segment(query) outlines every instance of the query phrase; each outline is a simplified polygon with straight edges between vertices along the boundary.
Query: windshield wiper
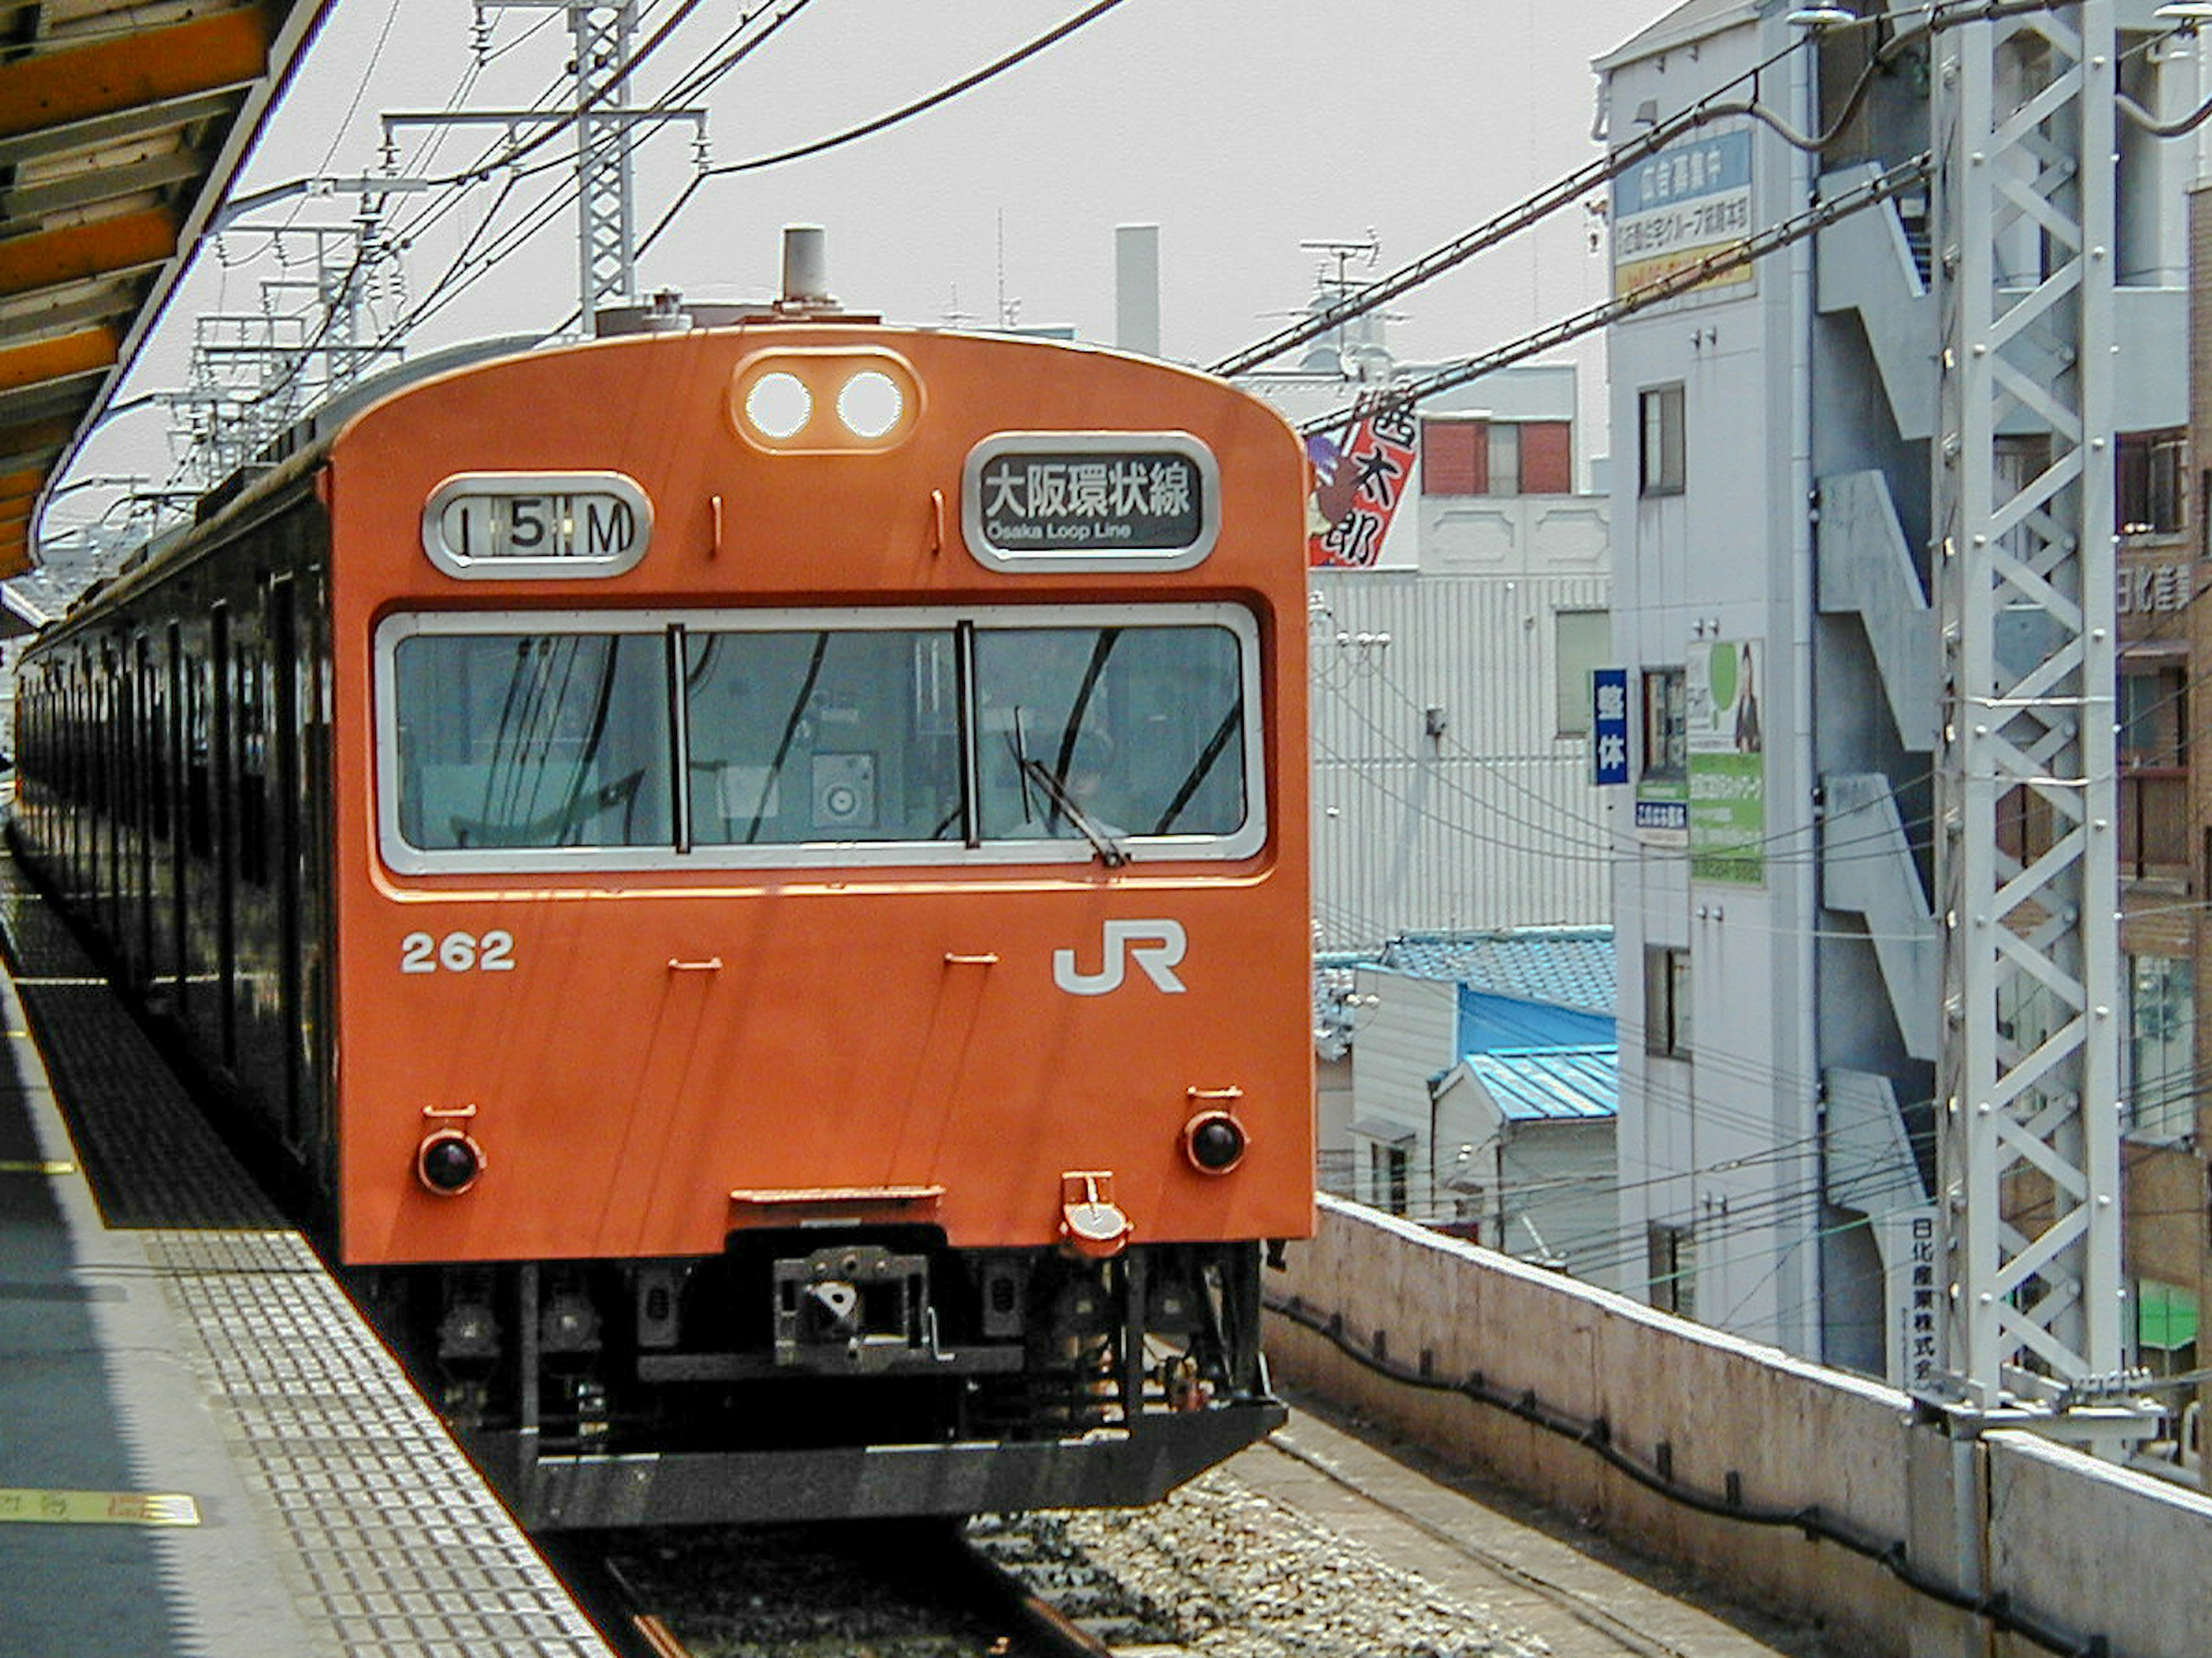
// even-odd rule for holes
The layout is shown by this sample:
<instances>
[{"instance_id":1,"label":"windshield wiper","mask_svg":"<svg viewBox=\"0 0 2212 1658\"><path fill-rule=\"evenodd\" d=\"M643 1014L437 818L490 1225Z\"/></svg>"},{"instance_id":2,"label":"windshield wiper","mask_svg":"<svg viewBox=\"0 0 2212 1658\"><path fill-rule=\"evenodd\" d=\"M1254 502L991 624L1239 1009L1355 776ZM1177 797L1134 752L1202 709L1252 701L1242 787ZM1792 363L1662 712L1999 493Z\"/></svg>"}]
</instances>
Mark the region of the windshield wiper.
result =
<instances>
[{"instance_id":1,"label":"windshield wiper","mask_svg":"<svg viewBox=\"0 0 2212 1658\"><path fill-rule=\"evenodd\" d=\"M1057 776L1042 761L1024 756L1019 760L1023 774L1042 791L1058 814L1072 823L1091 846L1101 862L1109 868L1119 868L1129 863L1130 854L1109 831L1079 805Z\"/></svg>"}]
</instances>

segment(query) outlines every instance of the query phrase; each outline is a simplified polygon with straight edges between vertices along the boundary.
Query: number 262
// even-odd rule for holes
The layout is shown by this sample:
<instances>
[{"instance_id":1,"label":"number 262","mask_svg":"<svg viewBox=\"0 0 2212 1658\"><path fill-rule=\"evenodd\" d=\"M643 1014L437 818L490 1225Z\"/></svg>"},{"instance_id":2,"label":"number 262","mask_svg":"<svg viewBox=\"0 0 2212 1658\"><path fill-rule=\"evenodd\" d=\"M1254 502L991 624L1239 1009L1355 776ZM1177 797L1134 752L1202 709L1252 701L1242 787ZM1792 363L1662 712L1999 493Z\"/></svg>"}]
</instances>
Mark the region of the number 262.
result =
<instances>
[{"instance_id":1,"label":"number 262","mask_svg":"<svg viewBox=\"0 0 2212 1658\"><path fill-rule=\"evenodd\" d=\"M441 970L501 972L514 969L513 934L502 930L495 930L478 936L465 931L448 932L441 940L426 932L411 932L402 939L400 970L405 974L431 974Z\"/></svg>"}]
</instances>

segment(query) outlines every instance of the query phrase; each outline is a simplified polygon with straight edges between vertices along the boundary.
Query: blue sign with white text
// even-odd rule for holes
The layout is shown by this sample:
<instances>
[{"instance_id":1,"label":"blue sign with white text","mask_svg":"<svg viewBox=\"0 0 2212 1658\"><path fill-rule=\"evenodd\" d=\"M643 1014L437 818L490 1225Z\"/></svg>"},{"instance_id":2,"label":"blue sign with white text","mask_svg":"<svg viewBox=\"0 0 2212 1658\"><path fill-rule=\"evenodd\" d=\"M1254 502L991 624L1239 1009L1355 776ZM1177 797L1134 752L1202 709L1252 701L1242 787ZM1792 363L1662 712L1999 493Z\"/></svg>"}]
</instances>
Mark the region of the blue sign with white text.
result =
<instances>
[{"instance_id":1,"label":"blue sign with white text","mask_svg":"<svg viewBox=\"0 0 2212 1658\"><path fill-rule=\"evenodd\" d=\"M1594 669L1591 673L1592 719L1590 722L1592 780L1596 786L1625 785L1630 780L1627 669L1620 667Z\"/></svg>"}]
</instances>

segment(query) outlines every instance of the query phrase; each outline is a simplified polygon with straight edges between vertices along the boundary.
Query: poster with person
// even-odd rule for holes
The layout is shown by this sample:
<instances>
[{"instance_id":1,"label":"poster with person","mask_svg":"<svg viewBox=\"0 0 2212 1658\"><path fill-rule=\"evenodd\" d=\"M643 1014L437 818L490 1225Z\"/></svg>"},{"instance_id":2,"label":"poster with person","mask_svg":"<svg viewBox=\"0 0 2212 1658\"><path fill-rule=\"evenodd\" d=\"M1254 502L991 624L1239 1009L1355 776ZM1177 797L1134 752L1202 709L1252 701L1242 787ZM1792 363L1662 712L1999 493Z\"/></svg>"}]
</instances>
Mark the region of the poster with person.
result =
<instances>
[{"instance_id":1,"label":"poster with person","mask_svg":"<svg viewBox=\"0 0 2212 1658\"><path fill-rule=\"evenodd\" d=\"M1721 641L1693 644L1686 662L1689 844L1693 879L1759 887L1765 881L1765 814L1763 730L1766 693L1761 641Z\"/></svg>"}]
</instances>

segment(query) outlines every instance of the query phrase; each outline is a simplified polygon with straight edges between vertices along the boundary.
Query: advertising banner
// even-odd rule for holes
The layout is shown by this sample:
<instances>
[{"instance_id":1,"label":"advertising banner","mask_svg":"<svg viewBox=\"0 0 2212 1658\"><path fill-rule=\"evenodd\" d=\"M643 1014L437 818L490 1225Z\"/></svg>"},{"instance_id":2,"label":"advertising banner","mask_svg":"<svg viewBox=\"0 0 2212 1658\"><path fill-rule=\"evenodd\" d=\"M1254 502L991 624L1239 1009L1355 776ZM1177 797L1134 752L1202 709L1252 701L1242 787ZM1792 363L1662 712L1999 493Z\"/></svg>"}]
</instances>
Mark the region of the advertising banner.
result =
<instances>
[{"instance_id":1,"label":"advertising banner","mask_svg":"<svg viewBox=\"0 0 2212 1658\"><path fill-rule=\"evenodd\" d=\"M1309 555L1310 566L1323 568L1372 568L1381 561L1384 542L1398 506L1413 484L1417 451L1418 418L1411 404L1386 409L1358 423L1340 452L1322 438L1309 439L1308 452L1314 475Z\"/></svg>"},{"instance_id":2,"label":"advertising banner","mask_svg":"<svg viewBox=\"0 0 2212 1658\"><path fill-rule=\"evenodd\" d=\"M1688 763L1688 838L1693 879L1751 886L1765 884L1765 817L1763 727L1765 685L1762 643L1756 641L1721 641L1693 644L1687 653L1686 682Z\"/></svg>"},{"instance_id":3,"label":"advertising banner","mask_svg":"<svg viewBox=\"0 0 2212 1658\"><path fill-rule=\"evenodd\" d=\"M1925 1389L1936 1382L1941 1361L1939 1325L1941 1299L1936 1283L1936 1213L1932 1207L1915 1206L1888 1212L1875 1218L1883 1265L1888 1345L1888 1379L1893 1385L1909 1391Z\"/></svg>"},{"instance_id":4,"label":"advertising banner","mask_svg":"<svg viewBox=\"0 0 2212 1658\"><path fill-rule=\"evenodd\" d=\"M1669 147L1634 164L1613 180L1610 199L1614 298L1747 240L1752 232L1751 133L1741 131L1701 136ZM1755 282L1753 267L1747 264L1713 276L1690 291L1747 287Z\"/></svg>"}]
</instances>

